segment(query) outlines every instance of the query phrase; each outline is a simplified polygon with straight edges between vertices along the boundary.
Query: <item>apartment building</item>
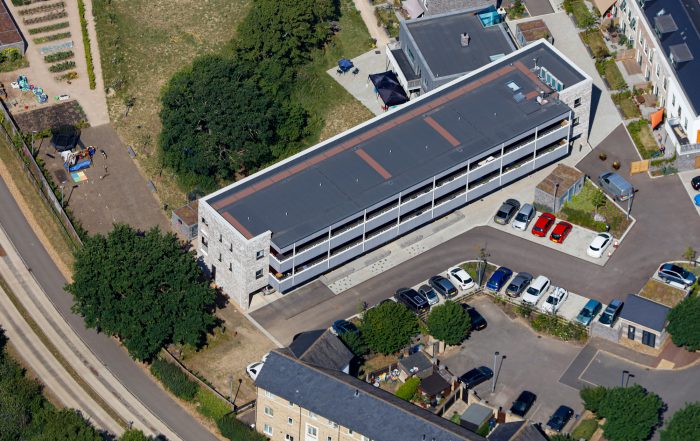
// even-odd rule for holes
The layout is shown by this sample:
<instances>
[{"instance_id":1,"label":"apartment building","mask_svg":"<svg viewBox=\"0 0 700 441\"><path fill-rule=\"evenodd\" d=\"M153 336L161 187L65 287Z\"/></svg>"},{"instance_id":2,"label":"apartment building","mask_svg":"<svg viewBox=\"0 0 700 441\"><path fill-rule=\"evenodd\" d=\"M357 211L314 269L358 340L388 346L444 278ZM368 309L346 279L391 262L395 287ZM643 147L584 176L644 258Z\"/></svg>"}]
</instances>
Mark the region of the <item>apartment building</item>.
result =
<instances>
[{"instance_id":1,"label":"apartment building","mask_svg":"<svg viewBox=\"0 0 700 441\"><path fill-rule=\"evenodd\" d=\"M390 393L354 377L335 370L316 366L299 360L287 349L277 349L270 353L257 379L256 429L274 441L476 441L484 438L450 421L403 400Z\"/></svg>"},{"instance_id":2,"label":"apartment building","mask_svg":"<svg viewBox=\"0 0 700 441\"><path fill-rule=\"evenodd\" d=\"M695 53L700 55L700 9L683 0L621 0L616 3L612 13L620 19L620 26L624 34L628 37L636 51L636 60L641 67L645 79L651 82L653 86L652 92L658 97L660 107L665 108L666 114L664 128L679 154L700 151L700 87L697 80L700 75L700 62L694 60Z\"/></svg>"},{"instance_id":3,"label":"apartment building","mask_svg":"<svg viewBox=\"0 0 700 441\"><path fill-rule=\"evenodd\" d=\"M510 38L498 12L493 7L485 11L481 9L460 11L436 15L400 22L399 40L388 45L386 53L388 67L396 73L400 83L409 96L415 96L429 92L516 50L515 46Z\"/></svg>"},{"instance_id":4,"label":"apartment building","mask_svg":"<svg viewBox=\"0 0 700 441\"><path fill-rule=\"evenodd\" d=\"M253 294L270 288L284 293L324 273L480 198L568 155L572 138L588 134L592 79L543 39L420 97L402 107L386 113L201 199L199 205L198 256L209 270L212 278L231 299L246 309Z\"/></svg>"}]
</instances>

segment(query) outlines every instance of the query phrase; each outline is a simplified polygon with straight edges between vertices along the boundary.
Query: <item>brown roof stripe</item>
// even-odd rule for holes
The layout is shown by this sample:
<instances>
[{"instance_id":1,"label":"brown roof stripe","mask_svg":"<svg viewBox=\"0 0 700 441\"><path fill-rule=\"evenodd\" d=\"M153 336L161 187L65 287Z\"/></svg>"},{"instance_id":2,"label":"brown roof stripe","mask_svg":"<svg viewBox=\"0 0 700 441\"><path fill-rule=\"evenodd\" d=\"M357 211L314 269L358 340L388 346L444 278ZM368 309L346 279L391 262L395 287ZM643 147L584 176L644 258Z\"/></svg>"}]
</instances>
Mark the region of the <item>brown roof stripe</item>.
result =
<instances>
[{"instance_id":1,"label":"brown roof stripe","mask_svg":"<svg viewBox=\"0 0 700 441\"><path fill-rule=\"evenodd\" d=\"M396 126L423 115L429 110L443 105L464 94L515 70L514 66L506 65L482 78L470 82L453 91L419 106L412 110L399 115L380 125L343 142L337 146L327 151L319 153L313 157L305 160L290 169L277 171L274 175L256 184L229 195L212 204L213 209L219 210L241 199L282 179L276 176L281 175L284 179L319 162L318 158L329 158L358 145L364 141L382 133ZM539 79L520 62L513 63L520 70L531 78ZM449 138L434 127L442 135L454 146L460 143L445 131Z\"/></svg>"},{"instance_id":2,"label":"brown roof stripe","mask_svg":"<svg viewBox=\"0 0 700 441\"><path fill-rule=\"evenodd\" d=\"M524 96L528 100L530 100L538 96L538 92L536 91L532 91Z\"/></svg>"},{"instance_id":3,"label":"brown roof stripe","mask_svg":"<svg viewBox=\"0 0 700 441\"><path fill-rule=\"evenodd\" d=\"M251 239L253 236L238 220L229 213L225 212L222 216L242 234L248 239Z\"/></svg>"},{"instance_id":4,"label":"brown roof stripe","mask_svg":"<svg viewBox=\"0 0 700 441\"><path fill-rule=\"evenodd\" d=\"M429 125L451 144L454 147L460 145L460 141L458 140L436 121L432 117L428 117L423 120Z\"/></svg>"},{"instance_id":5,"label":"brown roof stripe","mask_svg":"<svg viewBox=\"0 0 700 441\"><path fill-rule=\"evenodd\" d=\"M354 152L386 180L390 179L393 176L385 169L365 151L361 149L359 149Z\"/></svg>"}]
</instances>

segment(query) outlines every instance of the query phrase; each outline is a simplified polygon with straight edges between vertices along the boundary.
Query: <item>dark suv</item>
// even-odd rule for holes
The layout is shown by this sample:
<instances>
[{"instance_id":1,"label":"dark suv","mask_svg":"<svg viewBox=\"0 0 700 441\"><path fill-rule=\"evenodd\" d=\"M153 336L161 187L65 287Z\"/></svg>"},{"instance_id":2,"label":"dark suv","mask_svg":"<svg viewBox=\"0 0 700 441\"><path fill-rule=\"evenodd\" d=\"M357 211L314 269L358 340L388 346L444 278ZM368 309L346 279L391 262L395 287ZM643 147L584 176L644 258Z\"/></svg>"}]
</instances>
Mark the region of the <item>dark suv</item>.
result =
<instances>
[{"instance_id":1,"label":"dark suv","mask_svg":"<svg viewBox=\"0 0 700 441\"><path fill-rule=\"evenodd\" d=\"M456 296L458 292L457 289L451 281L440 275L436 275L429 279L429 285L436 291L446 299Z\"/></svg>"},{"instance_id":2,"label":"dark suv","mask_svg":"<svg viewBox=\"0 0 700 441\"><path fill-rule=\"evenodd\" d=\"M401 288L396 291L395 298L397 301L407 307L411 311L417 314L425 312L430 309L427 299L415 290L410 288Z\"/></svg>"}]
</instances>

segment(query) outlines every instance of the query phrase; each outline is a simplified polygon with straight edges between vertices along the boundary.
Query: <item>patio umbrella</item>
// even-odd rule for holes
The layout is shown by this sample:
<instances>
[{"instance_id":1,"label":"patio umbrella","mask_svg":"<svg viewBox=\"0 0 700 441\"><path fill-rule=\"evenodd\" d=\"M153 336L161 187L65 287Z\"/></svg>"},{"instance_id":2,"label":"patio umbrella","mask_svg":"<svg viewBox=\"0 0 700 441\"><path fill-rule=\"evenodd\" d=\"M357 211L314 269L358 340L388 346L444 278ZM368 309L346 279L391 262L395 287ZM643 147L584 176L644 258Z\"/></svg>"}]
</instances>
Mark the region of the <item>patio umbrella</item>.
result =
<instances>
[{"instance_id":1,"label":"patio umbrella","mask_svg":"<svg viewBox=\"0 0 700 441\"><path fill-rule=\"evenodd\" d=\"M344 58L338 61L338 65L341 70L345 72L349 70L354 67L352 61Z\"/></svg>"},{"instance_id":2,"label":"patio umbrella","mask_svg":"<svg viewBox=\"0 0 700 441\"><path fill-rule=\"evenodd\" d=\"M663 120L664 114L664 108L662 108L657 111L651 114L650 118L652 129L654 129L660 125Z\"/></svg>"}]
</instances>

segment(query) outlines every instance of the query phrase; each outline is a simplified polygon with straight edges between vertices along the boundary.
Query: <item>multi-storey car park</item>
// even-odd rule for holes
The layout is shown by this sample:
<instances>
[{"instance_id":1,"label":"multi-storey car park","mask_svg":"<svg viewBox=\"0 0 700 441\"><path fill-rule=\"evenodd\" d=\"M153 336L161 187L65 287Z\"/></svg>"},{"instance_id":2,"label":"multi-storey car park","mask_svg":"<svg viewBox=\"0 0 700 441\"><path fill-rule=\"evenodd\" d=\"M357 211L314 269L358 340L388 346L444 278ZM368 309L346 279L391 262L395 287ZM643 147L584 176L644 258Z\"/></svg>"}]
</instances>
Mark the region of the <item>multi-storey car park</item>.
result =
<instances>
[{"instance_id":1,"label":"multi-storey car park","mask_svg":"<svg viewBox=\"0 0 700 441\"><path fill-rule=\"evenodd\" d=\"M285 293L352 259L471 202L568 155L572 139L587 134L592 83L590 78L544 39L508 55L421 97L201 199L199 205L199 236L196 251L217 284L245 309L254 293L271 289Z\"/></svg>"}]
</instances>

